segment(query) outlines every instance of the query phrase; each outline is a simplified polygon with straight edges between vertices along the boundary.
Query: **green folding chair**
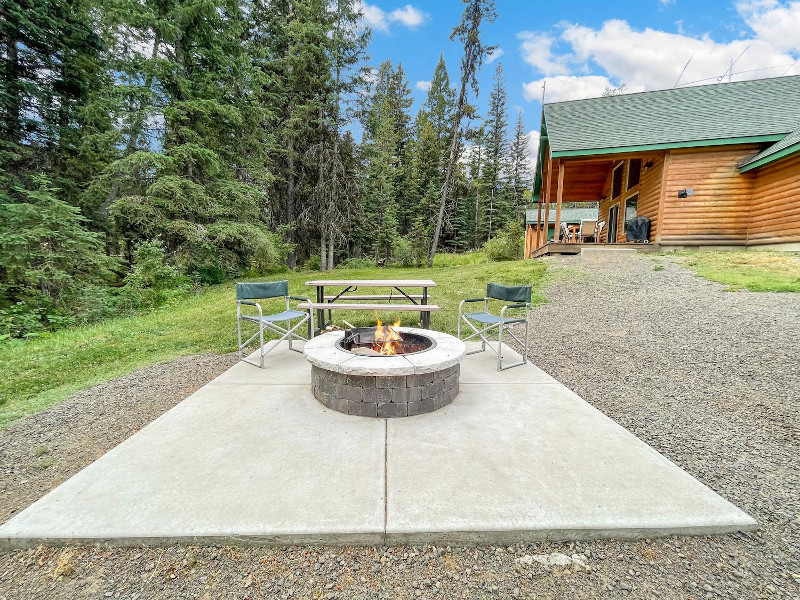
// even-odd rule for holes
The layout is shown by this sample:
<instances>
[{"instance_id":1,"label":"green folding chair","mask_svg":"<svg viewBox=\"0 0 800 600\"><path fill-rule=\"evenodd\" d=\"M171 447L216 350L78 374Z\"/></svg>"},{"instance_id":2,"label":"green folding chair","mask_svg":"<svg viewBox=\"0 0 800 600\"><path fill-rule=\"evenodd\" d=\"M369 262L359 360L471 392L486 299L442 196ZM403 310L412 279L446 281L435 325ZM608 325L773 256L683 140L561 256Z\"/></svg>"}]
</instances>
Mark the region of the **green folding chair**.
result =
<instances>
[{"instance_id":1,"label":"green folding chair","mask_svg":"<svg viewBox=\"0 0 800 600\"><path fill-rule=\"evenodd\" d=\"M477 337L481 339L481 349L467 352L467 355L485 351L487 346L497 353L498 359L497 367L498 371L510 368L524 364L527 360L529 321L531 302L531 286L505 286L489 282L485 298L465 299L459 305L459 312L457 328L457 336L464 341L468 341ZM503 366L503 337L504 331L523 347L522 361L509 365ZM484 302L484 312L463 313L464 304ZM503 305L497 316L489 312L489 300L497 300L512 303ZM524 322L525 328L524 340L520 340L514 333L510 326ZM497 346L496 350L487 336L496 329L498 333ZM469 326L473 332L464 339L461 335L462 322ZM524 315L506 317L506 311L518 311L524 309Z\"/></svg>"},{"instance_id":2,"label":"green folding chair","mask_svg":"<svg viewBox=\"0 0 800 600\"><path fill-rule=\"evenodd\" d=\"M314 336L313 321L310 317L310 312L292 309L289 300L310 302L309 298L289 296L288 280L274 282L254 283L236 283L237 310L238 351L240 360L264 368L264 356L286 338L289 343L289 348L297 352L303 351L292 347L293 340L307 340L295 331L308 321L310 338ZM271 299L280 297L286 297L286 310L279 313L264 315L261 304L256 300ZM244 350L257 336L259 340L259 350L260 360L258 364L247 359L244 355ZM242 321L254 323L259 327L259 331L242 343ZM278 342L265 352L264 340L264 330L280 335ZM258 314L247 314L242 311L242 306L251 306L256 308ZM292 321L299 319L296 324L292 326ZM287 324L282 327L279 323Z\"/></svg>"}]
</instances>

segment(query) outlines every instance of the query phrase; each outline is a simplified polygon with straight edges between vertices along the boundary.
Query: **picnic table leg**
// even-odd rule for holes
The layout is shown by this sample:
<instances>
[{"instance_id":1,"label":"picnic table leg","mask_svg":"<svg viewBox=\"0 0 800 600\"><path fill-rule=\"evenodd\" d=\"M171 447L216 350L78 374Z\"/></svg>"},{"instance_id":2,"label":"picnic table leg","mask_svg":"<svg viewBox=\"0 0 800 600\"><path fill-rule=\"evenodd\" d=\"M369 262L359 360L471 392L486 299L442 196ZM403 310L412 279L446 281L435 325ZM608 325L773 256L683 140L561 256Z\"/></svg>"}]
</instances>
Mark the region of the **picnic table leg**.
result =
<instances>
[{"instance_id":1,"label":"picnic table leg","mask_svg":"<svg viewBox=\"0 0 800 600\"><path fill-rule=\"evenodd\" d=\"M321 332L325 329L325 313L324 309L317 310L318 331ZM324 286L317 286L317 303L324 303Z\"/></svg>"},{"instance_id":2,"label":"picnic table leg","mask_svg":"<svg viewBox=\"0 0 800 600\"><path fill-rule=\"evenodd\" d=\"M424 310L421 314L421 321L422 327L426 329L430 329L430 312ZM423 296L421 304L423 305L427 305L428 288L423 286Z\"/></svg>"}]
</instances>

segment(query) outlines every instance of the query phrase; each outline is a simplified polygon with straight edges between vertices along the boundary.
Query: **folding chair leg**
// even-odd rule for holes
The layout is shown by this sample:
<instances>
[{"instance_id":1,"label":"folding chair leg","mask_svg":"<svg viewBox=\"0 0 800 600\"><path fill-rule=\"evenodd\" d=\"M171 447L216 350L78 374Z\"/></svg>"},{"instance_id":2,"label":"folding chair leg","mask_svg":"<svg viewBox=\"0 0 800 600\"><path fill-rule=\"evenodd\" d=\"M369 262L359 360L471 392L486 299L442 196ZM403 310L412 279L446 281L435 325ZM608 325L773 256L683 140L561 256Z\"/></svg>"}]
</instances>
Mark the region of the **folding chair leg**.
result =
<instances>
[{"instance_id":1,"label":"folding chair leg","mask_svg":"<svg viewBox=\"0 0 800 600\"><path fill-rule=\"evenodd\" d=\"M264 369L264 345L263 334L264 328L262 323L259 323L259 342L260 368Z\"/></svg>"}]
</instances>

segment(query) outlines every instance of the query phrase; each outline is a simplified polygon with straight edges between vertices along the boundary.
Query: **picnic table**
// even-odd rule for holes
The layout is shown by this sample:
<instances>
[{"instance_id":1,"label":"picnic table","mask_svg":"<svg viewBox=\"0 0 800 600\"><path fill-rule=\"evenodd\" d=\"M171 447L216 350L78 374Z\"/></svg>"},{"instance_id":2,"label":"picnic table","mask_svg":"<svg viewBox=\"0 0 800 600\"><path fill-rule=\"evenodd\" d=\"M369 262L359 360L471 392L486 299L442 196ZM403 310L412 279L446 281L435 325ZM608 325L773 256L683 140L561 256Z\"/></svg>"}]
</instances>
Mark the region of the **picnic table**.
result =
<instances>
[{"instance_id":1,"label":"picnic table","mask_svg":"<svg viewBox=\"0 0 800 600\"><path fill-rule=\"evenodd\" d=\"M327 309L330 321L332 310L395 310L420 312L421 325L425 328L430 328L430 312L439 310L439 307L428 303L429 289L437 286L433 280L315 280L306 282L307 286L316 287L316 302L306 302L297 306L302 309L317 310L317 330L322 331L325 327L325 312ZM356 294L359 288L390 288L389 294ZM366 304L352 301L369 301L376 301L380 300L389 302L380 304L376 303ZM325 288L344 288L340 291L325 294ZM407 300L403 303L392 303L395 298ZM415 290L414 294L406 290Z\"/></svg>"}]
</instances>

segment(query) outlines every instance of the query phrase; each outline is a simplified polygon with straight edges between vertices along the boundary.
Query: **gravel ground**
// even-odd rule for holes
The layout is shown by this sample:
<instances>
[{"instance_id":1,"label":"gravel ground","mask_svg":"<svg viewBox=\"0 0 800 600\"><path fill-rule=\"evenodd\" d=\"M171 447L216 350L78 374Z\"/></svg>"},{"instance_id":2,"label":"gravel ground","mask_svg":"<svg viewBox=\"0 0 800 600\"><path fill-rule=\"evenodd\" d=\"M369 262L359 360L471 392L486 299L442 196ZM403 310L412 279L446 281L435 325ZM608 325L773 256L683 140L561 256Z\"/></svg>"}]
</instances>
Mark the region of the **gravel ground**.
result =
<instances>
[{"instance_id":1,"label":"gravel ground","mask_svg":"<svg viewBox=\"0 0 800 600\"><path fill-rule=\"evenodd\" d=\"M758 532L714 537L468 548L422 547L366 548L230 548L202 547L153 549L45 548L0 554L0 600L36 598L342 598L677 598L800 598L800 447L798 403L800 369L796 363L796 340L800 338L800 295L728 293L721 286L695 277L668 259L636 256L631 258L550 258L551 271L562 274L546 291L551 303L534 312L532 360L645 441L756 518L763 526ZM230 365L230 356L183 359L88 390L59 405L0 432L3 519L35 499ZM40 459L52 458L51 467L38 466ZM37 457L40 445L52 450Z\"/></svg>"}]
</instances>

